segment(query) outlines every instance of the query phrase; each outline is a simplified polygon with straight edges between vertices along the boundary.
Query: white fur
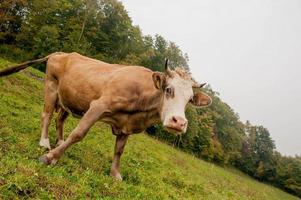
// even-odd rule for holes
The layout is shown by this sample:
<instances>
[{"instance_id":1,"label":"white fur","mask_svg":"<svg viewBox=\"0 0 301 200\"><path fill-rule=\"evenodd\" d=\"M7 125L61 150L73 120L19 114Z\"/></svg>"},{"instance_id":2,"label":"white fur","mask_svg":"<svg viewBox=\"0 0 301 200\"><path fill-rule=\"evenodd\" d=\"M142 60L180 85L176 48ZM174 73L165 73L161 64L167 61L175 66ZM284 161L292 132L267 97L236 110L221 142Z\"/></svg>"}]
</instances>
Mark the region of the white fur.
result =
<instances>
[{"instance_id":1,"label":"white fur","mask_svg":"<svg viewBox=\"0 0 301 200\"><path fill-rule=\"evenodd\" d=\"M41 138L39 144L41 147L44 147L50 150L51 148L49 140L49 138Z\"/></svg>"},{"instance_id":2,"label":"white fur","mask_svg":"<svg viewBox=\"0 0 301 200\"><path fill-rule=\"evenodd\" d=\"M174 98L170 98L168 99L164 96L165 100L164 98L161 114L161 118L163 123L163 126L168 126L169 121L170 121L174 116L183 118L183 119L187 120L185 116L185 108L191 97L193 96L192 83L191 81L182 79L181 77L176 74L175 74L174 78L170 79L168 79L167 85L169 86L173 86L175 90L174 93ZM183 131L184 132L186 132L187 126L187 124Z\"/></svg>"}]
</instances>

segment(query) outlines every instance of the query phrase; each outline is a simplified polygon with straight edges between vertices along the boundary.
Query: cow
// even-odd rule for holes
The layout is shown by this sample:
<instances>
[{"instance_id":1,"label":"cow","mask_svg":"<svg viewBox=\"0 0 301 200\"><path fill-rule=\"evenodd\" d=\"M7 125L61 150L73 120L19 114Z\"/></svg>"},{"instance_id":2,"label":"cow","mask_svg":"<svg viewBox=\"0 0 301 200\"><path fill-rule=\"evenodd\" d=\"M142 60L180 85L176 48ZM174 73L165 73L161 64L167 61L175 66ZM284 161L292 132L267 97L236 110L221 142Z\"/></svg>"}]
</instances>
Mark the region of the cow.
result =
<instances>
[{"instance_id":1,"label":"cow","mask_svg":"<svg viewBox=\"0 0 301 200\"><path fill-rule=\"evenodd\" d=\"M116 136L115 149L110 174L118 180L123 180L120 171L120 159L127 141L129 135L142 132L147 128L157 123L162 122L164 128L170 133L181 134L186 132L187 128L188 122L185 116L185 110L188 103L198 107L202 107L209 106L212 101L208 95L193 88L201 88L205 84L199 84L186 72L178 68L172 70L168 67L167 60L165 66L165 72L157 72L141 66L129 66L114 64L110 64L75 53L69 53L57 52L42 58L26 62L0 71L0 77L14 73L23 69L34 63L43 62L47 61L44 91L44 106L41 118L42 128L41 138L39 144L42 147L49 149L48 153L41 156L39 160L46 165L55 164L66 150L68 148L75 143L81 141L95 122L100 121L104 122L110 125L112 129L112 133ZM70 114L81 119L78 124L65 141L63 135L63 128L64 122ZM55 148L51 149L48 134L48 130L53 114L57 109L58 115L56 122L57 141Z\"/></svg>"}]
</instances>

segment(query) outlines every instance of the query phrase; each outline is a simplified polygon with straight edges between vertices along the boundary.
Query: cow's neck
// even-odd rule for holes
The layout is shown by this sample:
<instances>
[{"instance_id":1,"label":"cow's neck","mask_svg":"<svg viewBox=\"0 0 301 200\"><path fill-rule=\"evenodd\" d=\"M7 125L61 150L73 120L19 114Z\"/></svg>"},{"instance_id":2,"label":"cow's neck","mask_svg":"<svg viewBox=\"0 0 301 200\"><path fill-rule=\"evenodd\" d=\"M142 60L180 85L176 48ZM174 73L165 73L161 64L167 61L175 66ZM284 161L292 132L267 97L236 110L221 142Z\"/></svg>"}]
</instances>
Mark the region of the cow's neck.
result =
<instances>
[{"instance_id":1,"label":"cow's neck","mask_svg":"<svg viewBox=\"0 0 301 200\"><path fill-rule=\"evenodd\" d=\"M164 93L162 91L158 91L155 96L154 102L153 100L154 105L152 107L155 109L150 110L150 118L147 120L150 120L150 122L147 128L150 126L157 124L161 122L161 116L163 104L164 97Z\"/></svg>"},{"instance_id":2,"label":"cow's neck","mask_svg":"<svg viewBox=\"0 0 301 200\"><path fill-rule=\"evenodd\" d=\"M165 92L160 91L160 93L158 94L160 94L158 98L158 102L157 107L158 110L157 110L159 118L158 120L162 121L161 120L161 116L163 107L164 93Z\"/></svg>"}]
</instances>

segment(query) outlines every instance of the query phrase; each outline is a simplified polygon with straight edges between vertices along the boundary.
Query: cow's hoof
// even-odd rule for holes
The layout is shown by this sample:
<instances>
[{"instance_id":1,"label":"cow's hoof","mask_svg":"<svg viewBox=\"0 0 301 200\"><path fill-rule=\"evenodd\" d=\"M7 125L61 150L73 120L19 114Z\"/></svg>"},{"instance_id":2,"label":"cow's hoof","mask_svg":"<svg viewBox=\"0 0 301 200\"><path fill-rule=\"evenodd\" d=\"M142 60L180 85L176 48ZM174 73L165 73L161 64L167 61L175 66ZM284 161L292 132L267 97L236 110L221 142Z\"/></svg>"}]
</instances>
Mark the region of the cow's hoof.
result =
<instances>
[{"instance_id":1,"label":"cow's hoof","mask_svg":"<svg viewBox=\"0 0 301 200\"><path fill-rule=\"evenodd\" d=\"M48 158L46 154L42 156L39 158L39 161L46 165L50 165L51 164L51 160Z\"/></svg>"},{"instance_id":2,"label":"cow's hoof","mask_svg":"<svg viewBox=\"0 0 301 200\"><path fill-rule=\"evenodd\" d=\"M121 174L120 173L112 174L113 173L109 174L116 180L118 181L122 181L123 180Z\"/></svg>"},{"instance_id":3,"label":"cow's hoof","mask_svg":"<svg viewBox=\"0 0 301 200\"><path fill-rule=\"evenodd\" d=\"M57 163L57 159L51 158L48 157L47 154L45 154L39 158L39 161L46 165L51 165L49 164L54 165Z\"/></svg>"},{"instance_id":4,"label":"cow's hoof","mask_svg":"<svg viewBox=\"0 0 301 200\"><path fill-rule=\"evenodd\" d=\"M41 138L39 144L40 146L50 150L51 148L49 140L49 138Z\"/></svg>"},{"instance_id":5,"label":"cow's hoof","mask_svg":"<svg viewBox=\"0 0 301 200\"><path fill-rule=\"evenodd\" d=\"M63 142L64 144L64 140L57 140L56 145L56 146L60 146Z\"/></svg>"}]
</instances>

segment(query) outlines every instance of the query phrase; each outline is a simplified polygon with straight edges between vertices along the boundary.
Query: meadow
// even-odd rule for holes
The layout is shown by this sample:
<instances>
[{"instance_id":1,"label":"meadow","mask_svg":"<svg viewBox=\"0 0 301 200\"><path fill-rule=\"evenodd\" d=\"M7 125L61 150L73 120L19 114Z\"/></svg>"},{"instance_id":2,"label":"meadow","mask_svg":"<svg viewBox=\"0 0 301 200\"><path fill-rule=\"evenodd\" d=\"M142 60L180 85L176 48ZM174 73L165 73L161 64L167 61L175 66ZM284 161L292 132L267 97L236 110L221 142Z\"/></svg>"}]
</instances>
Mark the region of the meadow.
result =
<instances>
[{"instance_id":1,"label":"meadow","mask_svg":"<svg viewBox=\"0 0 301 200\"><path fill-rule=\"evenodd\" d=\"M22 72L0 79L0 199L201 199L224 200L228 199L255 200L293 200L298 198L269 185L261 183L234 169L221 167L201 160L161 142L143 133L131 136L121 159L121 171L124 181L120 182L108 176L112 158L115 138L112 134L109 126L99 122L92 128L84 140L68 149L56 166L46 166L40 163L38 158L47 151L38 146L40 135L40 116L43 105L43 80L44 74L32 68L28 68ZM71 117L66 120L65 135L66 137L79 121ZM50 131L50 136L52 147L55 142L55 128L53 122ZM0 59L0 69L12 64L4 59Z\"/></svg>"}]
</instances>

